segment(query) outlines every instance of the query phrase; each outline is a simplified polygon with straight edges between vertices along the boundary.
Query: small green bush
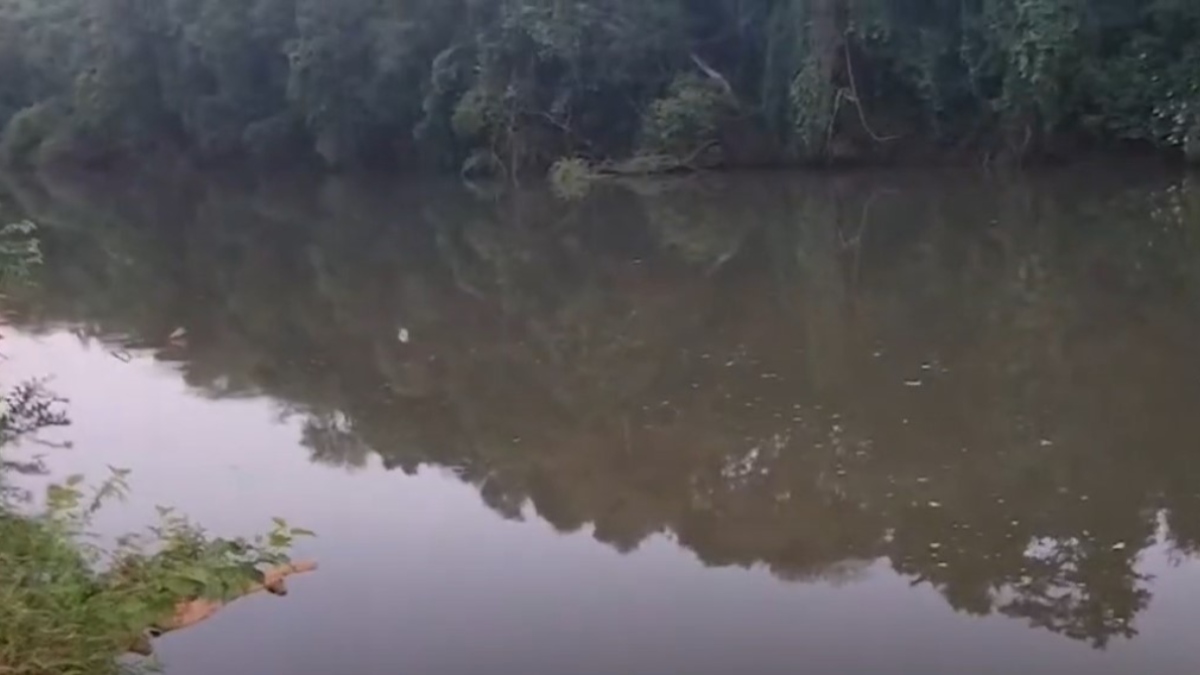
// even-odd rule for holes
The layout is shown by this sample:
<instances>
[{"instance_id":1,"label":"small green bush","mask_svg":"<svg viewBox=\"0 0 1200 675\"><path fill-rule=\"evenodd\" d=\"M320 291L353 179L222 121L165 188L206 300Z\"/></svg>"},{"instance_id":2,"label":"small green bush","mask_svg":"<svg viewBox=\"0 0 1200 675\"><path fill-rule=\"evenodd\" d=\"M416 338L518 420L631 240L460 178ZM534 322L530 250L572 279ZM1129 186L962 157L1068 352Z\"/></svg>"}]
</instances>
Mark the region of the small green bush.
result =
<instances>
[{"instance_id":1,"label":"small green bush","mask_svg":"<svg viewBox=\"0 0 1200 675\"><path fill-rule=\"evenodd\" d=\"M40 247L35 237L36 225L28 220L0 226L0 288L27 280L32 269L42 261Z\"/></svg>"},{"instance_id":2,"label":"small green bush","mask_svg":"<svg viewBox=\"0 0 1200 675\"><path fill-rule=\"evenodd\" d=\"M172 616L178 603L199 598L225 601L235 599L248 584L256 582L259 565L283 563L293 538L306 532L289 528L282 520L269 535L252 541L213 538L182 517L162 509L162 522L141 535L123 537L115 550L108 551L88 543L90 519L107 499L123 493L125 472L117 472L89 498L81 490L82 477L70 478L65 485L51 487L47 496L50 505L44 514L21 514L11 503L0 508L0 672L22 675L101 675L121 672L120 656L145 644L147 632Z\"/></svg>"},{"instance_id":3,"label":"small green bush","mask_svg":"<svg viewBox=\"0 0 1200 675\"><path fill-rule=\"evenodd\" d=\"M721 125L737 113L737 102L729 91L716 81L693 75L682 75L674 81L665 96L651 103L643 118L641 151L645 154L661 154L681 157L689 155L718 140Z\"/></svg>"},{"instance_id":4,"label":"small green bush","mask_svg":"<svg viewBox=\"0 0 1200 675\"><path fill-rule=\"evenodd\" d=\"M566 200L579 199L587 195L593 182L597 177L595 172L586 160L575 158L559 160L552 165L548 175L551 187L555 194L560 198Z\"/></svg>"}]
</instances>

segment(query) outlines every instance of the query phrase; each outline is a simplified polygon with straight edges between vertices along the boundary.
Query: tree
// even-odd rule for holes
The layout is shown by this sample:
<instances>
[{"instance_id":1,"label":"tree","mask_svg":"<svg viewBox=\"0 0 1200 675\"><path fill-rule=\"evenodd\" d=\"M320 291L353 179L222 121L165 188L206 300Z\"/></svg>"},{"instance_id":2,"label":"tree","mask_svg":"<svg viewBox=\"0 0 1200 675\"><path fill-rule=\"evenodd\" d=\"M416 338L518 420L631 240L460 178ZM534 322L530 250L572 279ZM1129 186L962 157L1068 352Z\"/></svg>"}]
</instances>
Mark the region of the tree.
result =
<instances>
[{"instance_id":1,"label":"tree","mask_svg":"<svg viewBox=\"0 0 1200 675\"><path fill-rule=\"evenodd\" d=\"M720 88L734 105L704 124L681 121L675 133L694 136L685 146L716 142L728 161L817 162L882 158L911 148L968 146L983 154L1022 157L1068 151L1075 143L1140 143L1173 155L1198 151L1200 12L1185 0L991 0L916 2L912 0L576 0L251 0L172 0L164 3L139 0L0 0L0 110L9 161L95 161L169 147L208 160L314 158L333 168L386 165L512 170L544 168L564 156L599 161L657 152L661 129L644 120L680 118L662 113L664 107L703 108L679 83L700 81Z\"/></svg>"}]
</instances>

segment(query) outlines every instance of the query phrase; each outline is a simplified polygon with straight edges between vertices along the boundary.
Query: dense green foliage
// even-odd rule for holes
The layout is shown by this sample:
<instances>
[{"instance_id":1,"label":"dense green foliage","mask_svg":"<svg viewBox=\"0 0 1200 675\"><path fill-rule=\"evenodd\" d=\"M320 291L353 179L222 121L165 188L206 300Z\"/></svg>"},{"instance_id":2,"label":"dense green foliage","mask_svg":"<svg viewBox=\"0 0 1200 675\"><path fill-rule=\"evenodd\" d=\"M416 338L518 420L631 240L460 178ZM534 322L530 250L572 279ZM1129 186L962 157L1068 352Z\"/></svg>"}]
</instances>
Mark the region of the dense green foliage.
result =
<instances>
[{"instance_id":1,"label":"dense green foliage","mask_svg":"<svg viewBox=\"0 0 1200 675\"><path fill-rule=\"evenodd\" d=\"M1177 153L1200 154L1200 4L1187 0L166 0L0 0L0 124L6 125L2 150L11 162L94 161L170 148L206 158L316 159L334 168L378 163L494 171L545 166L565 155L604 159L644 152L690 153L716 143L728 164L883 158L909 153L958 149L1019 157L1067 152L1082 145L1131 141Z\"/></svg>"},{"instance_id":2,"label":"dense green foliage","mask_svg":"<svg viewBox=\"0 0 1200 675\"><path fill-rule=\"evenodd\" d=\"M231 600L241 595L244 588L255 580L257 566L285 561L294 531L281 522L273 533L256 541L215 539L187 520L164 509L163 523L138 536L127 536L111 551L87 543L91 518L109 497L120 496L124 472L119 472L89 497L78 488L83 477L75 477L49 490L47 511L38 515L24 514L10 507L0 508L0 633L0 672L22 675L102 675L122 670L118 657L133 650L149 650L146 632L173 615L178 602L195 598Z\"/></svg>"},{"instance_id":3,"label":"dense green foliage","mask_svg":"<svg viewBox=\"0 0 1200 675\"><path fill-rule=\"evenodd\" d=\"M31 269L41 261L41 254L36 240L32 236L36 229L28 220L0 226L0 293L4 287L23 282L28 276Z\"/></svg>"}]
</instances>

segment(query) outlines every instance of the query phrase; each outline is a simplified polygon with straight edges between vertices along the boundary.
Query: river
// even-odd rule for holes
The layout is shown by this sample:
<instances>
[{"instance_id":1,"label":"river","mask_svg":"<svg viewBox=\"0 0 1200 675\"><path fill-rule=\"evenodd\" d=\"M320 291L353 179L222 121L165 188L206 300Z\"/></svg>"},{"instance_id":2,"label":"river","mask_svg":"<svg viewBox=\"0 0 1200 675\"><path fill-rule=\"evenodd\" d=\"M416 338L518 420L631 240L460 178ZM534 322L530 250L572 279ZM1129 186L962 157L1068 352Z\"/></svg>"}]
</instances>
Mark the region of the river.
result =
<instances>
[{"instance_id":1,"label":"river","mask_svg":"<svg viewBox=\"0 0 1200 675\"><path fill-rule=\"evenodd\" d=\"M1096 166L1009 176L960 171L831 175L752 174L596 184L583 199L565 200L539 184L513 190L402 178L88 177L6 180L0 199L4 215L38 223L46 260L35 285L5 302L4 380L41 376L66 402L72 425L49 436L72 447L45 451L54 475L131 468L131 498L104 511L97 526L110 535L153 522L155 505L174 505L220 535L254 534L278 516L319 533L297 553L320 560L321 571L294 581L289 598L253 597L157 646L168 675L750 674L1195 673L1200 664L1194 633L1200 607L1200 184L1162 171Z\"/></svg>"}]
</instances>

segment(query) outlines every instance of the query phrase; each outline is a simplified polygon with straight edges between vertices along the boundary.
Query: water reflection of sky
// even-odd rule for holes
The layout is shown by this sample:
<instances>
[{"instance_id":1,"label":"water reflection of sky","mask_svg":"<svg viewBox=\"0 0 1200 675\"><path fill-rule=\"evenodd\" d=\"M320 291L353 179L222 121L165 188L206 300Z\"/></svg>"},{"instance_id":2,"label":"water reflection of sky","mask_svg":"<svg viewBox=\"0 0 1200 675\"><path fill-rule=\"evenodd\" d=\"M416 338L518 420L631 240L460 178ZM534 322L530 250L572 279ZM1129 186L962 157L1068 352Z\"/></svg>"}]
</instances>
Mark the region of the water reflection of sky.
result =
<instances>
[{"instance_id":1,"label":"water reflection of sky","mask_svg":"<svg viewBox=\"0 0 1200 675\"><path fill-rule=\"evenodd\" d=\"M411 477L381 470L373 459L363 471L340 471L307 462L298 423L282 420L268 399L210 401L190 392L170 366L142 357L126 364L98 345L86 347L70 334L56 333L40 337L11 336L4 342L6 379L53 372L52 389L69 398L73 426L63 433L76 447L53 455L55 471L97 474L108 464L133 468L133 496L127 505L108 510L100 525L111 533L150 521L155 504L172 504L221 533L250 533L278 514L321 533L301 553L321 559L322 571L296 582L288 599L256 598L160 645L170 675L229 673L438 673L797 673L1192 673L1197 662L1192 633L1200 600L1200 565L1172 565L1158 546L1146 551L1139 569L1154 574L1154 600L1137 621L1141 636L1100 651L1003 617L973 618L955 613L938 593L896 575L883 563L870 564L846 583L785 583L763 569L705 568L692 553L657 535L626 556L594 540L585 532L561 536L535 517L523 522L505 521L482 504L474 488L431 468Z\"/></svg>"},{"instance_id":2,"label":"water reflection of sky","mask_svg":"<svg viewBox=\"0 0 1200 675\"><path fill-rule=\"evenodd\" d=\"M794 176L720 177L604 186L583 202L565 204L535 187L508 195L471 193L454 184L395 187L342 179L285 182L99 179L5 184L22 210L41 223L46 259L35 287L11 294L5 310L27 333L0 342L5 380L50 374L77 424L63 433L76 448L54 454L54 470L100 476L108 463L134 468L134 496L100 523L110 534L147 521L155 504L174 504L221 533L248 534L280 515L322 534L303 550L325 564L286 600L254 599L163 646L174 672L638 673L1055 673L1194 672L1200 661L1187 632L1200 606L1191 554L1200 550L1200 469L1192 454L1200 423L1200 302L1200 191L1179 178L1075 171L1020 179L898 174L819 181ZM62 329L112 338L86 346Z\"/></svg>"}]
</instances>

